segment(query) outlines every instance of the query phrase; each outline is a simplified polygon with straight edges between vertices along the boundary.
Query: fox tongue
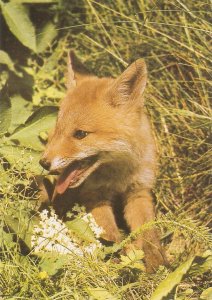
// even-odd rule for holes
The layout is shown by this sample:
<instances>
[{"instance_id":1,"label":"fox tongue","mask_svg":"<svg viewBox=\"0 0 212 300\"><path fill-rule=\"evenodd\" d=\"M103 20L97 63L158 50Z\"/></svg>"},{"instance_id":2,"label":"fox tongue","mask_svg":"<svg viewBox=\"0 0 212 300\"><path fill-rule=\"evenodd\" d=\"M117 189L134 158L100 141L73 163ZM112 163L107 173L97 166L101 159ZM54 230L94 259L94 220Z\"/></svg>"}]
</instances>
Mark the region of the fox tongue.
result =
<instances>
[{"instance_id":1,"label":"fox tongue","mask_svg":"<svg viewBox=\"0 0 212 300\"><path fill-rule=\"evenodd\" d=\"M74 179L79 174L83 171L79 169L75 169L75 170L71 172L68 174L67 175L65 171L61 176L60 176L56 184L56 186L55 188L57 193L59 194L63 194L69 186Z\"/></svg>"},{"instance_id":2,"label":"fox tongue","mask_svg":"<svg viewBox=\"0 0 212 300\"><path fill-rule=\"evenodd\" d=\"M69 165L63 172L59 177L56 183L52 198L53 199L55 198L57 194L63 194L68 188L72 186L80 180L86 172L92 165L96 161L96 157L97 156L93 157L88 161L81 161L83 162L76 161Z\"/></svg>"}]
</instances>

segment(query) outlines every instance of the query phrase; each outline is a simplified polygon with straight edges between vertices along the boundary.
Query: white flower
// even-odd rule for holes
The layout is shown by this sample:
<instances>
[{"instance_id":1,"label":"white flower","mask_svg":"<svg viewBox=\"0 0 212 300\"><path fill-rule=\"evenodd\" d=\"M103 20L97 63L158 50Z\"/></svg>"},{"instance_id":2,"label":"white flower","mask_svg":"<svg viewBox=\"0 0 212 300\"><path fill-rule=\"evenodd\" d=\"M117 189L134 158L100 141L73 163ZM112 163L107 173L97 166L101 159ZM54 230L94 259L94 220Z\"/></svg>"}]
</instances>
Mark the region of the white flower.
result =
<instances>
[{"instance_id":1,"label":"white flower","mask_svg":"<svg viewBox=\"0 0 212 300\"><path fill-rule=\"evenodd\" d=\"M60 220L53 210L50 211L50 214L47 210L43 210L40 214L40 220L39 225L34 226L33 234L31 238L31 244L35 253L42 252L55 252L63 254L70 254L79 256L83 256L83 253L93 254L96 249L102 246L98 240L90 245L82 245L81 241L73 234L73 236L64 223ZM90 214L85 214L82 218L89 226L94 233L97 239L103 233L103 229L97 225L92 215Z\"/></svg>"},{"instance_id":2,"label":"white flower","mask_svg":"<svg viewBox=\"0 0 212 300\"><path fill-rule=\"evenodd\" d=\"M85 222L89 224L89 226L95 235L96 238L98 238L102 235L104 231L102 227L98 226L94 218L91 213L87 213L89 214L85 214L82 218Z\"/></svg>"},{"instance_id":3,"label":"white flower","mask_svg":"<svg viewBox=\"0 0 212 300\"><path fill-rule=\"evenodd\" d=\"M40 213L41 220L44 220L48 218L48 211L49 210L45 209L41 212Z\"/></svg>"},{"instance_id":4,"label":"white flower","mask_svg":"<svg viewBox=\"0 0 212 300\"><path fill-rule=\"evenodd\" d=\"M89 254L93 254L97 248L101 248L102 246L102 244L98 241L95 242L97 243L91 243L88 247L87 245L84 249L85 252Z\"/></svg>"}]
</instances>

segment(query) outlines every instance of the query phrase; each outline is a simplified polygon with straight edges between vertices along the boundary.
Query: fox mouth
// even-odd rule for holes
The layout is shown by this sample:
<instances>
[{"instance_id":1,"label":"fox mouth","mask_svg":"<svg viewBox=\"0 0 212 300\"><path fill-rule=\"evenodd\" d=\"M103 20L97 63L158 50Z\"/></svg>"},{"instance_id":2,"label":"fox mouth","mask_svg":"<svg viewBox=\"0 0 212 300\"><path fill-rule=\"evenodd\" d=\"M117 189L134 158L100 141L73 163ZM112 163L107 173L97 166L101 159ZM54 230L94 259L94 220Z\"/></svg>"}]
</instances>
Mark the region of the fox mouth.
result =
<instances>
[{"instance_id":1,"label":"fox mouth","mask_svg":"<svg viewBox=\"0 0 212 300\"><path fill-rule=\"evenodd\" d=\"M74 188L80 185L93 171L97 169L101 162L98 159L98 155L94 155L87 158L81 160L77 160L68 165L59 176L58 180L57 180L55 188L55 192L58 194L62 194L69 188Z\"/></svg>"}]
</instances>

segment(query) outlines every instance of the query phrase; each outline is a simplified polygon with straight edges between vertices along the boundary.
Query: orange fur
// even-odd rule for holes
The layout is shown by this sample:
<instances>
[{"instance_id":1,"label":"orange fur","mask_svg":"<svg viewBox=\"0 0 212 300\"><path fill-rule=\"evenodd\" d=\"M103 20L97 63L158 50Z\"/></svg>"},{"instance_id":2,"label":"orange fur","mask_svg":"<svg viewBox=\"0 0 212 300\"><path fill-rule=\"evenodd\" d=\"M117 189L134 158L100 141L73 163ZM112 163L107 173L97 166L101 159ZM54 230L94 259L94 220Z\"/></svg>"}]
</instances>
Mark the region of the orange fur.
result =
<instances>
[{"instance_id":1,"label":"orange fur","mask_svg":"<svg viewBox=\"0 0 212 300\"><path fill-rule=\"evenodd\" d=\"M54 193L53 204L58 213L62 216L68 211L75 202L84 205L88 211L92 212L97 222L105 230L104 239L119 242L120 236L113 210L115 201L123 201L124 217L130 230L138 229L143 224L154 219L154 209L151 194L151 189L154 185L156 168L156 152L149 122L145 112L143 94L145 88L147 76L146 66L143 60L139 59L127 68L117 79L109 78L100 78L89 75L84 72L77 72L73 54L71 54L68 69L68 88L66 96L61 105L55 129L47 145L41 163L52 172L61 172L71 164L92 157L97 157L96 167L90 168L82 177L80 183L68 188L63 194ZM135 241L134 245L145 250L147 269L151 271L164 261L158 236L155 230L151 229ZM77 139L74 135L77 129L89 132L85 138Z\"/></svg>"}]
</instances>

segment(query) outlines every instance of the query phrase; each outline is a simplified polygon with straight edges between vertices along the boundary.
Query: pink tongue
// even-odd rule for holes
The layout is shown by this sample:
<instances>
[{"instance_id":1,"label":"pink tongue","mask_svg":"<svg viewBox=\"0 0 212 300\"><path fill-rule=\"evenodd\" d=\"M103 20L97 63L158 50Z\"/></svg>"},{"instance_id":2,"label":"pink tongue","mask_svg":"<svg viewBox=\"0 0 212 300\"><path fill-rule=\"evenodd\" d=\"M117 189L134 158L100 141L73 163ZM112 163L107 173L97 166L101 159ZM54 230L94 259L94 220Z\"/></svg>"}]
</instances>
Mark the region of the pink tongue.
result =
<instances>
[{"instance_id":1,"label":"pink tongue","mask_svg":"<svg viewBox=\"0 0 212 300\"><path fill-rule=\"evenodd\" d=\"M67 176L66 176L63 174L60 176L56 184L56 189L57 193L62 194L64 193L71 183L76 176L82 172L82 170L79 170L77 169L73 171Z\"/></svg>"}]
</instances>

